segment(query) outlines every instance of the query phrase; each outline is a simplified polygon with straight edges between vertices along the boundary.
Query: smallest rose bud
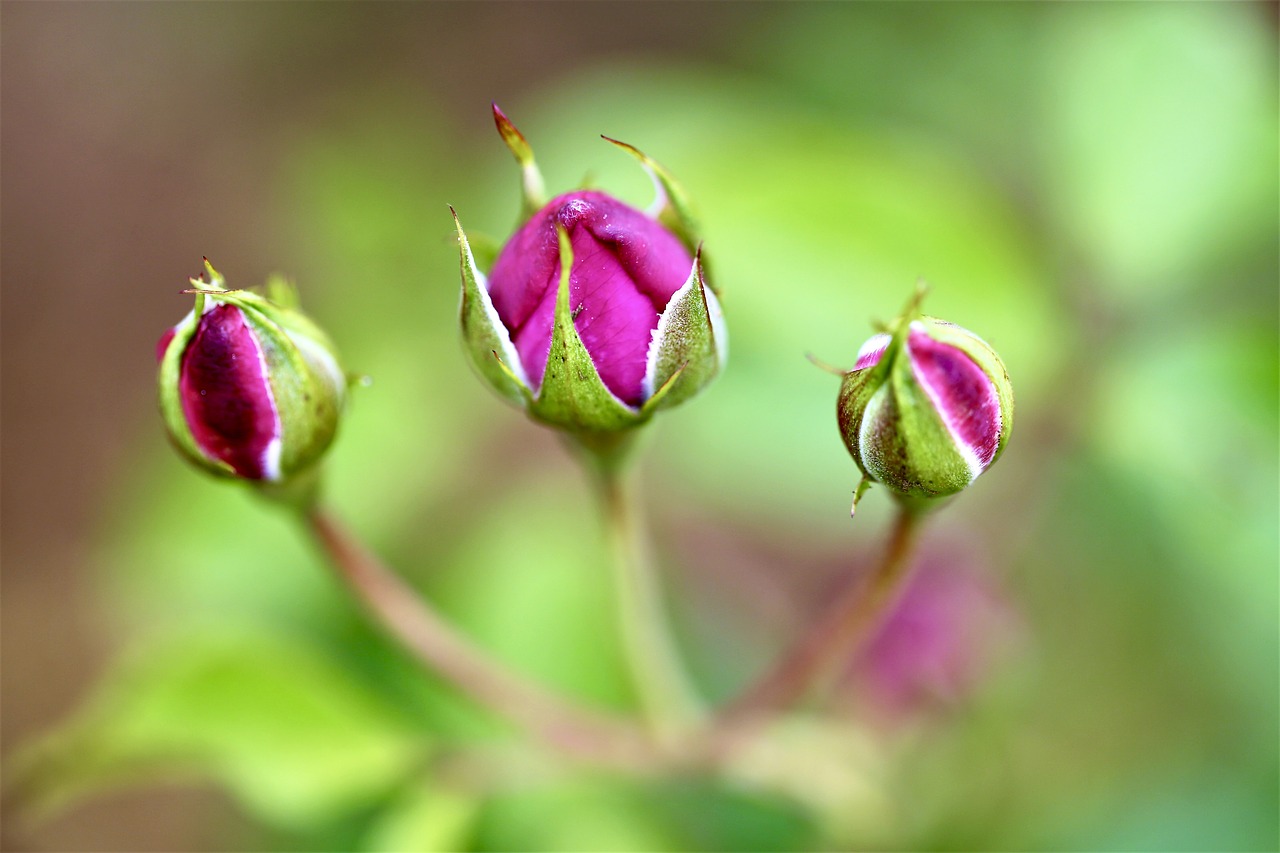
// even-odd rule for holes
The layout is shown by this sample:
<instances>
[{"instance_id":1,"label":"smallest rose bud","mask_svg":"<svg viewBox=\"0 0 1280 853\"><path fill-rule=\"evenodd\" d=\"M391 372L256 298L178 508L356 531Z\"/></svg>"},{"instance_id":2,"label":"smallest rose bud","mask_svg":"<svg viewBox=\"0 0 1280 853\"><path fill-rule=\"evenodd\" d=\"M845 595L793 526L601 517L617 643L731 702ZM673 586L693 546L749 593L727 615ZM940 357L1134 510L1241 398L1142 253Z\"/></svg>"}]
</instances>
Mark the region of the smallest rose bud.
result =
<instances>
[{"instance_id":1,"label":"smallest rose bud","mask_svg":"<svg viewBox=\"0 0 1280 853\"><path fill-rule=\"evenodd\" d=\"M986 470L1003 451L1012 427L1013 395L1006 369L996 352L977 335L951 323L917 314L922 290L917 293L902 316L884 332L873 336L861 347L855 368L844 374L837 405L838 423L846 445L864 475L858 496L870 481L881 483L902 500L939 498L959 492Z\"/></svg>"},{"instance_id":2,"label":"smallest rose bud","mask_svg":"<svg viewBox=\"0 0 1280 853\"><path fill-rule=\"evenodd\" d=\"M195 308L163 336L158 344L160 408L172 443L189 461L214 474L246 480L267 488L282 485L311 470L334 439L348 384L327 335L295 308L296 297L284 282L271 282L272 300L250 291L224 289L224 279L205 261L207 280L192 279Z\"/></svg>"}]
</instances>

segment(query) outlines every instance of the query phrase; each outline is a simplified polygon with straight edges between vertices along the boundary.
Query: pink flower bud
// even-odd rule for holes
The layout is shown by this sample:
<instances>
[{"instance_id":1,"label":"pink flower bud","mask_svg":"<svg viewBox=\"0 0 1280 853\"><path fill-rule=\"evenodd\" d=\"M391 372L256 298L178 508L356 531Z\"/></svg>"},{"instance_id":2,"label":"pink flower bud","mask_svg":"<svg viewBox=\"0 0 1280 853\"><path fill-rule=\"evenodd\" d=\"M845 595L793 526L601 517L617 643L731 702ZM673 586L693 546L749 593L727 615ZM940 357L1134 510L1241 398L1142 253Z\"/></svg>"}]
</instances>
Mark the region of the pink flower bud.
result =
<instances>
[{"instance_id":1,"label":"pink flower bud","mask_svg":"<svg viewBox=\"0 0 1280 853\"><path fill-rule=\"evenodd\" d=\"M944 497L959 492L990 467L1003 450L1012 428L1013 394L1005 368L996 352L978 336L951 323L917 314L918 295L890 332L874 335L860 349L854 369L845 373L837 407L840 428L848 449L868 481L881 483L897 496L910 500Z\"/></svg>"},{"instance_id":2,"label":"pink flower bud","mask_svg":"<svg viewBox=\"0 0 1280 853\"><path fill-rule=\"evenodd\" d=\"M632 146L608 139L637 159L652 178L658 195L652 207L642 212L600 191L578 190L544 201L542 179L527 141L495 105L494 117L499 132L522 169L522 222L486 271L478 262L455 211L462 275L461 331L472 364L493 389L540 422L580 436L620 433L645 423L657 410L679 404L704 388L722 370L727 352L727 335L715 291L707 284L693 217L682 189L662 167Z\"/></svg>"},{"instance_id":3,"label":"pink flower bud","mask_svg":"<svg viewBox=\"0 0 1280 853\"><path fill-rule=\"evenodd\" d=\"M858 657L852 672L855 682L853 695L867 699L874 710L891 720L902 718L904 714L957 703L972 694L1020 634L1018 614L997 583L968 561L953 554L927 554L898 604Z\"/></svg>"},{"instance_id":4,"label":"pink flower bud","mask_svg":"<svg viewBox=\"0 0 1280 853\"><path fill-rule=\"evenodd\" d=\"M227 463L238 476L254 480L279 478L282 427L268 379L262 348L239 307L221 303L204 313L198 321L195 332L182 355L178 392L184 416L197 446L209 457Z\"/></svg>"},{"instance_id":5,"label":"pink flower bud","mask_svg":"<svg viewBox=\"0 0 1280 853\"><path fill-rule=\"evenodd\" d=\"M534 390L541 384L551 343L561 262L556 230L557 223L568 233L573 252L569 286L572 320L606 387L627 404L638 407L647 396L644 383L649 348L662 311L690 276L694 260L679 239L655 220L602 192L581 191L558 196L541 209L506 242L489 275L489 293L499 317L506 327Z\"/></svg>"},{"instance_id":6,"label":"pink flower bud","mask_svg":"<svg viewBox=\"0 0 1280 853\"><path fill-rule=\"evenodd\" d=\"M214 473L265 483L280 483L315 463L333 439L345 393L345 379L326 336L309 319L290 307L273 303L253 292L221 290L222 278L209 266L210 282L195 280L196 308L182 321L163 335L157 348L161 410L174 445L194 463Z\"/></svg>"}]
</instances>

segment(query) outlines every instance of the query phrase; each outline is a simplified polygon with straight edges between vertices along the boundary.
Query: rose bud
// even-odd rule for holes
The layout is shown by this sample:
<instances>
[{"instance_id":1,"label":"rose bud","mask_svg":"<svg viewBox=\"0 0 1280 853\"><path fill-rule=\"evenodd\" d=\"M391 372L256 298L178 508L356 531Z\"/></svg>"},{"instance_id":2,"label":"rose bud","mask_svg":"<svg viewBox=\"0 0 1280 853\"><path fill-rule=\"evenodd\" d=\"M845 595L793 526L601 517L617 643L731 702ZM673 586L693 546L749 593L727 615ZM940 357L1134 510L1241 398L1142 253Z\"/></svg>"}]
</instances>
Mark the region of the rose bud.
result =
<instances>
[{"instance_id":1,"label":"rose bud","mask_svg":"<svg viewBox=\"0 0 1280 853\"><path fill-rule=\"evenodd\" d=\"M494 105L497 127L522 168L525 220L501 249L487 275L478 267L469 242L455 216L461 255L462 285L461 321L465 345L478 372L502 395L540 421L580 434L624 429L645 422L656 410L685 400L706 385L723 366L727 342L717 296L707 283L684 193L665 170L631 146L614 142L636 157L654 180L658 198L648 212L636 209L602 192L584 189L541 201L542 180L526 140Z\"/></svg>"},{"instance_id":2,"label":"rose bud","mask_svg":"<svg viewBox=\"0 0 1280 853\"><path fill-rule=\"evenodd\" d=\"M1021 620L1016 608L995 580L982 571L977 562L952 543L948 550L925 554L894 608L859 653L851 669L851 697L866 702L867 709L891 726L917 714L958 704L975 692L1020 637Z\"/></svg>"},{"instance_id":3,"label":"rose bud","mask_svg":"<svg viewBox=\"0 0 1280 853\"><path fill-rule=\"evenodd\" d=\"M195 308L161 338L158 346L160 407L171 441L188 460L213 474L239 478L267 486L284 483L313 468L333 440L344 401L347 382L328 336L295 308L296 297L284 282L272 282L273 301L251 291L223 289L224 279L205 261L208 282L192 278Z\"/></svg>"},{"instance_id":4,"label":"rose bud","mask_svg":"<svg viewBox=\"0 0 1280 853\"><path fill-rule=\"evenodd\" d=\"M920 293L913 299L904 315L885 332L874 336L861 347L855 367L844 374L836 411L844 442L864 475L858 497L870 481L881 483L903 500L944 497L962 490L991 465L1004 449L1012 426L1013 396L1006 369L995 351L978 336L954 324L917 314Z\"/></svg>"}]
</instances>

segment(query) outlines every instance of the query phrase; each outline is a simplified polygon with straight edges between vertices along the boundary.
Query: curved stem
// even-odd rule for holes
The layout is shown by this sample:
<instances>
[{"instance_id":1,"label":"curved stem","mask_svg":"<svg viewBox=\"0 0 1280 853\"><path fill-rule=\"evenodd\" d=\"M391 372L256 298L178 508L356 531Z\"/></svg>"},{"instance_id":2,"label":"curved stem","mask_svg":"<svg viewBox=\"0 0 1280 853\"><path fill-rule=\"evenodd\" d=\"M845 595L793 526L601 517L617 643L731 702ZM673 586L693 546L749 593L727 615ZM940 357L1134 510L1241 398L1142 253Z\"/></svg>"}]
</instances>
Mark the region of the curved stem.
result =
<instances>
[{"instance_id":1,"label":"curved stem","mask_svg":"<svg viewBox=\"0 0 1280 853\"><path fill-rule=\"evenodd\" d=\"M624 650L643 712L655 736L667 742L702 716L701 706L684 670L670 631L647 534L637 511L633 490L620 466L604 466L596 470L605 528L615 573L620 625Z\"/></svg>"},{"instance_id":2,"label":"curved stem","mask_svg":"<svg viewBox=\"0 0 1280 853\"><path fill-rule=\"evenodd\" d=\"M720 712L714 723L715 752L720 753L731 748L774 715L804 698L817 681L831 674L835 666L850 659L861 644L881 622L898 598L911 566L910 557L921 514L919 510L900 505L885 554L876 568L868 575L854 575L836 594L826 609L775 665Z\"/></svg>"},{"instance_id":3,"label":"curved stem","mask_svg":"<svg viewBox=\"0 0 1280 853\"><path fill-rule=\"evenodd\" d=\"M404 582L368 551L330 514L314 507L303 515L309 533L331 561L339 577L377 622L420 660L491 711L532 732L546 742L575 757L636 769L651 765L657 758L653 746L642 734L625 723L579 707L514 674L467 641Z\"/></svg>"}]
</instances>

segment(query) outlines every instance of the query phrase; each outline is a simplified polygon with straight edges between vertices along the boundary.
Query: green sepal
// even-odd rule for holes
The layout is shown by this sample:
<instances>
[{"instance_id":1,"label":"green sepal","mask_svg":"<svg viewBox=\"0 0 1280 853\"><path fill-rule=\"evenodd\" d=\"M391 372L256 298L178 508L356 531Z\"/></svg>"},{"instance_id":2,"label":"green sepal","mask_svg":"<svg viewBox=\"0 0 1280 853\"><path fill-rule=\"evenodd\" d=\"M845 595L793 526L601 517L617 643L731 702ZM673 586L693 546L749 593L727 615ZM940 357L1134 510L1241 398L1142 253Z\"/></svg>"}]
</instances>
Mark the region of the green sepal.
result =
<instances>
[{"instance_id":1,"label":"green sepal","mask_svg":"<svg viewBox=\"0 0 1280 853\"><path fill-rule=\"evenodd\" d=\"M877 324L876 332L891 334L891 339L877 363L869 368L845 372L837 402L837 419L847 448L864 475L872 476L862 458L861 441L862 424L872 397L888 381L890 373L905 342L910 320L917 308L920 293L918 289L901 316L893 324Z\"/></svg>"},{"instance_id":2,"label":"green sepal","mask_svg":"<svg viewBox=\"0 0 1280 853\"><path fill-rule=\"evenodd\" d=\"M719 307L715 295L708 288L703 274L700 248L696 254L688 280L672 297L659 320L648 357L645 382L649 396L641 410L645 415L680 403L697 393L719 373L727 355L727 342L723 324L718 321Z\"/></svg>"},{"instance_id":3,"label":"green sepal","mask_svg":"<svg viewBox=\"0 0 1280 853\"><path fill-rule=\"evenodd\" d=\"M652 180L655 191L655 200L645 212L676 235L691 254L698 252L701 239L701 231L698 218L686 192L676 179L660 164L630 144L605 136L601 138L617 146L635 157ZM709 284L711 288L718 293L713 283Z\"/></svg>"},{"instance_id":4,"label":"green sepal","mask_svg":"<svg viewBox=\"0 0 1280 853\"><path fill-rule=\"evenodd\" d=\"M475 269L479 272L486 275L490 272L502 248L502 242L490 235L473 231L467 237Z\"/></svg>"},{"instance_id":5,"label":"green sepal","mask_svg":"<svg viewBox=\"0 0 1280 853\"><path fill-rule=\"evenodd\" d=\"M334 440L345 399L346 380L331 352L307 336L289 329L263 312L240 304L246 322L253 330L267 367L266 373L281 426L280 482L286 481L315 463ZM239 300L222 298L231 304L237 304ZM300 314L290 319L296 323Z\"/></svg>"},{"instance_id":6,"label":"green sepal","mask_svg":"<svg viewBox=\"0 0 1280 853\"><path fill-rule=\"evenodd\" d=\"M878 388L868 402L858 435L864 470L875 479L897 493L915 497L942 497L959 491L972 483L973 473L929 397L916 380L909 359L899 357L890 373L889 380Z\"/></svg>"},{"instance_id":7,"label":"green sepal","mask_svg":"<svg viewBox=\"0 0 1280 853\"><path fill-rule=\"evenodd\" d=\"M931 498L954 494L971 483L974 475L932 402L916 380L909 359L902 357L912 322L920 320L919 306L928 288L920 281L899 317L882 330L892 335L879 361L873 367L846 372L838 398L836 415L847 447L864 475L886 486L896 496ZM865 479L859 486L857 498L865 491Z\"/></svg>"},{"instance_id":8,"label":"green sepal","mask_svg":"<svg viewBox=\"0 0 1280 853\"><path fill-rule=\"evenodd\" d=\"M850 513L851 519L856 513L856 507L870 487L875 481L868 475L864 473L855 489L851 506Z\"/></svg>"},{"instance_id":9,"label":"green sepal","mask_svg":"<svg viewBox=\"0 0 1280 853\"><path fill-rule=\"evenodd\" d=\"M526 408L533 402L533 395L508 331L500 319L490 299L484 274L478 269L470 244L454 209L450 207L454 221L459 245L462 288L460 315L463 343L473 366L482 378L504 399L521 408Z\"/></svg>"},{"instance_id":10,"label":"green sepal","mask_svg":"<svg viewBox=\"0 0 1280 853\"><path fill-rule=\"evenodd\" d=\"M837 400L837 417L840 430L846 446L861 471L867 473L861 457L859 438L862 422L868 403L875 392L884 382L872 369L849 371L845 373Z\"/></svg>"},{"instance_id":11,"label":"green sepal","mask_svg":"<svg viewBox=\"0 0 1280 853\"><path fill-rule=\"evenodd\" d=\"M522 201L521 212L517 227L528 221L546 202L546 193L544 180L536 163L531 147L524 136L509 120L496 103L491 103L495 123L504 142L515 158L522 171Z\"/></svg>"},{"instance_id":12,"label":"green sepal","mask_svg":"<svg viewBox=\"0 0 1280 853\"><path fill-rule=\"evenodd\" d=\"M590 433L620 430L636 426L647 419L647 415L626 405L605 386L574 325L570 302L570 275L573 259L572 249L567 232L557 224L561 271L550 350L538 395L530 409L531 415L546 423L576 432Z\"/></svg>"},{"instance_id":13,"label":"green sepal","mask_svg":"<svg viewBox=\"0 0 1280 853\"><path fill-rule=\"evenodd\" d=\"M202 260L204 269L204 275L208 277L208 281L196 278L188 279L195 289L200 290L216 291L225 289L225 279L211 264L208 258L204 257Z\"/></svg>"}]
</instances>

